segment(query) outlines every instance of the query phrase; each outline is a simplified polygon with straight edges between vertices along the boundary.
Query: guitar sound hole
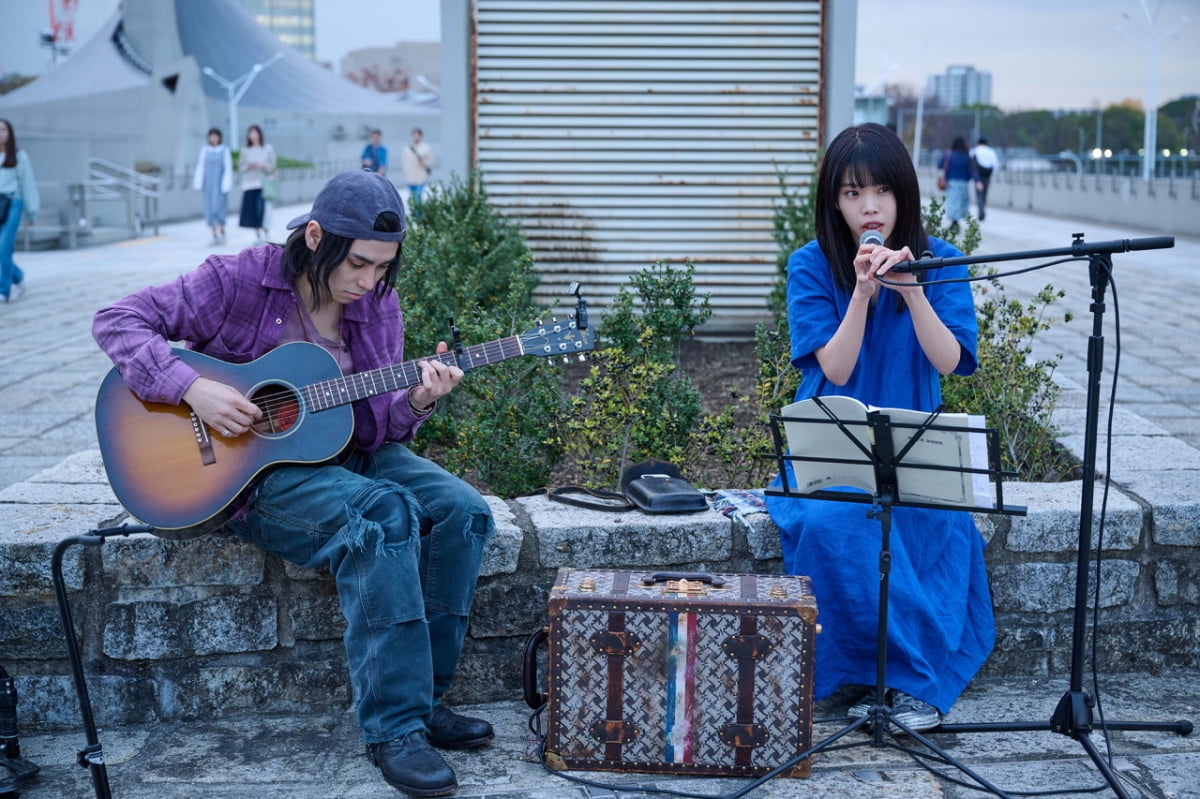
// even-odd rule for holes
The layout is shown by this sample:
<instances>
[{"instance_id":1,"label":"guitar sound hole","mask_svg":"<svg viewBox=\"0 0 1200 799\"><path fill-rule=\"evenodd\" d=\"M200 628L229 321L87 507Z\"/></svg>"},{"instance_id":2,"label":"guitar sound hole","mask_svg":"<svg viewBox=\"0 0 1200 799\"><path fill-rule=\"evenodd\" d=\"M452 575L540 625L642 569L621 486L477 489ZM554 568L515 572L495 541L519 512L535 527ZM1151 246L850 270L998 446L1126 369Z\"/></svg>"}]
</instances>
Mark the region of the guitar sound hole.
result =
<instances>
[{"instance_id":1,"label":"guitar sound hole","mask_svg":"<svg viewBox=\"0 0 1200 799\"><path fill-rule=\"evenodd\" d=\"M301 410L299 398L291 388L277 384L268 384L255 391L249 398L263 411L263 417L252 426L256 433L269 436L285 434L299 422Z\"/></svg>"}]
</instances>

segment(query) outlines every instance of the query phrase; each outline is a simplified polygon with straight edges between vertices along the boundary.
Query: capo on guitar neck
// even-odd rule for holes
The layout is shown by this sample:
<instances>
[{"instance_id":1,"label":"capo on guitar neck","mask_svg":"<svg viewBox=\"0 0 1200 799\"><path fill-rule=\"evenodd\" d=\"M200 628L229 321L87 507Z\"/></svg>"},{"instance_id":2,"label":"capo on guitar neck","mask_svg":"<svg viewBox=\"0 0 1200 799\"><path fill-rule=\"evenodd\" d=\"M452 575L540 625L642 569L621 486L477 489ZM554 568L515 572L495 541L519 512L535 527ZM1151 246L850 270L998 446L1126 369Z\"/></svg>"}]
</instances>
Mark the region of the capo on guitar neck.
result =
<instances>
[{"instance_id":1,"label":"capo on guitar neck","mask_svg":"<svg viewBox=\"0 0 1200 799\"><path fill-rule=\"evenodd\" d=\"M452 348L457 357L463 355L463 350L461 342L460 331L455 324L453 317L449 317L449 321L452 343Z\"/></svg>"}]
</instances>

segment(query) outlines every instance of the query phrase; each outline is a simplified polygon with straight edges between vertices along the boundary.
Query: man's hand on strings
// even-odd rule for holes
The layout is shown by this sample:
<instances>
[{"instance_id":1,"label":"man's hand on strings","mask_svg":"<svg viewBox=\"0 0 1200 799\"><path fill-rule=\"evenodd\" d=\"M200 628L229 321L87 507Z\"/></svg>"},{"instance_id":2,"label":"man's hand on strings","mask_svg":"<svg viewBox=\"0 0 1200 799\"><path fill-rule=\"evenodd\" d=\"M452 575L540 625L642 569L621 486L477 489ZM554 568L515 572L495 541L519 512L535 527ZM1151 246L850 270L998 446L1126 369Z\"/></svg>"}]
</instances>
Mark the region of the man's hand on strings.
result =
<instances>
[{"instance_id":1,"label":"man's hand on strings","mask_svg":"<svg viewBox=\"0 0 1200 799\"><path fill-rule=\"evenodd\" d=\"M205 377L198 377L185 392L182 398L203 422L224 437L235 437L247 431L253 423L262 417L262 411L239 391L231 386Z\"/></svg>"}]
</instances>

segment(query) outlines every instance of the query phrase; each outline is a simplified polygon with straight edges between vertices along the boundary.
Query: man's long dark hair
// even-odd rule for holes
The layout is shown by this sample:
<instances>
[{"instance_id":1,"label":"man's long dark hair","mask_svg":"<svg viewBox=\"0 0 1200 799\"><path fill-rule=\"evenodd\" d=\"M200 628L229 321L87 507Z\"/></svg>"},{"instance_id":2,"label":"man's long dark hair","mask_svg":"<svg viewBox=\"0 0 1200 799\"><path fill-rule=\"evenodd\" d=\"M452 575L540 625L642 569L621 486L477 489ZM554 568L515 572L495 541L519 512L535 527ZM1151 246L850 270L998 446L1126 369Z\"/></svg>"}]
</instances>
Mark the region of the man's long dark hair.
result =
<instances>
[{"instance_id":1,"label":"man's long dark hair","mask_svg":"<svg viewBox=\"0 0 1200 799\"><path fill-rule=\"evenodd\" d=\"M879 184L890 186L896 202L897 217L893 232L885 244L893 250L908 246L914 257L919 257L928 247L928 238L921 222L920 190L910 154L893 131L875 122L846 128L834 138L821 161L815 203L817 239L832 268L836 287L851 294L857 281L853 261L860 245L857 236L849 227L837 206L840 190L845 183L861 187Z\"/></svg>"},{"instance_id":2,"label":"man's long dark hair","mask_svg":"<svg viewBox=\"0 0 1200 799\"><path fill-rule=\"evenodd\" d=\"M302 278L307 280L312 292L316 310L331 297L328 281L331 274L348 256L353 239L324 231L315 251L309 249L305 236L306 225L301 225L290 234L284 246L281 263L285 275L294 285ZM389 262L383 278L375 284L374 293L376 300L382 298L392 287L398 272L402 249L398 245L396 257ZM376 232L395 233L401 230L401 220L398 214L386 210L376 218L373 228Z\"/></svg>"},{"instance_id":3,"label":"man's long dark hair","mask_svg":"<svg viewBox=\"0 0 1200 799\"><path fill-rule=\"evenodd\" d=\"M6 168L11 168L17 166L17 147L15 137L15 133L11 124L7 119L0 119L0 123L5 125L9 134L4 151L2 161L0 165Z\"/></svg>"}]
</instances>

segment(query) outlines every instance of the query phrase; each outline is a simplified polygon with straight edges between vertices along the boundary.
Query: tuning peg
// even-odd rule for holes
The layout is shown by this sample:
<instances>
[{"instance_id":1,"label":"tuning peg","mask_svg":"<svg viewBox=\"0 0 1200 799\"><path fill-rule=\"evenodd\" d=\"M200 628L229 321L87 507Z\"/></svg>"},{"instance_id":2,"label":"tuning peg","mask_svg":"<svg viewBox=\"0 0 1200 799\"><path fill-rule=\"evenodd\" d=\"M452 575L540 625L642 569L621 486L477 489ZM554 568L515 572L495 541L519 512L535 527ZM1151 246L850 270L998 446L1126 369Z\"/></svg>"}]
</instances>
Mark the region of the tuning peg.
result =
<instances>
[{"instance_id":1,"label":"tuning peg","mask_svg":"<svg viewBox=\"0 0 1200 799\"><path fill-rule=\"evenodd\" d=\"M586 359L587 360L585 355L581 353L581 354L578 355L578 361L581 362L586 362Z\"/></svg>"},{"instance_id":2,"label":"tuning peg","mask_svg":"<svg viewBox=\"0 0 1200 799\"><path fill-rule=\"evenodd\" d=\"M551 319L552 324L553 323L557 323L557 316L553 316Z\"/></svg>"},{"instance_id":3,"label":"tuning peg","mask_svg":"<svg viewBox=\"0 0 1200 799\"><path fill-rule=\"evenodd\" d=\"M570 361L569 356L564 355L562 359L563 364L568 364Z\"/></svg>"}]
</instances>

